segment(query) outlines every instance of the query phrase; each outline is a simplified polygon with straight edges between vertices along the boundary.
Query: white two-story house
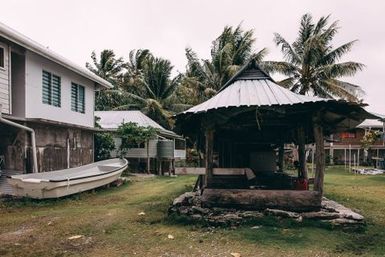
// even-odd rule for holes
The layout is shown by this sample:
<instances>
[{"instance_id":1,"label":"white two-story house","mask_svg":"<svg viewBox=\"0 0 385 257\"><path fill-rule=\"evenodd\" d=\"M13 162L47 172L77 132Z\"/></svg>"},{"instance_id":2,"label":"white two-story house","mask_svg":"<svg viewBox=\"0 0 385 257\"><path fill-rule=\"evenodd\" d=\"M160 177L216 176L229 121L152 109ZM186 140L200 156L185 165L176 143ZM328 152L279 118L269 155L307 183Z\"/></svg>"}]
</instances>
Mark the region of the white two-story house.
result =
<instances>
[{"instance_id":1,"label":"white two-story house","mask_svg":"<svg viewBox=\"0 0 385 257\"><path fill-rule=\"evenodd\" d=\"M0 121L0 157L3 169L17 170L29 172L35 167L32 160L37 159L37 168L39 172L78 166L93 162L94 105L95 90L112 87L110 83L92 73L86 69L75 64L5 25L0 22ZM34 149L31 131L15 127L2 121L6 120L20 124L34 131L36 141Z\"/></svg>"}]
</instances>

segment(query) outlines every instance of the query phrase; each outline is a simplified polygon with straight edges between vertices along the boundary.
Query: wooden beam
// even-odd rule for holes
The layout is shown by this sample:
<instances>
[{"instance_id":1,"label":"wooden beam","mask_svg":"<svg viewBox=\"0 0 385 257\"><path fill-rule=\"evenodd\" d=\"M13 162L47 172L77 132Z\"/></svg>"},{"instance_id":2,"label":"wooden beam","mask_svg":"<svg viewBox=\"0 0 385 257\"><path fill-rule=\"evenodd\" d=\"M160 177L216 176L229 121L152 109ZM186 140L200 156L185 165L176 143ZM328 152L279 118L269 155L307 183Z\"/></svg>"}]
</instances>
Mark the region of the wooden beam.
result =
<instances>
[{"instance_id":1,"label":"wooden beam","mask_svg":"<svg viewBox=\"0 0 385 257\"><path fill-rule=\"evenodd\" d=\"M299 177L302 177L306 179L308 178L308 175L306 161L306 157L305 140L306 142L305 135L305 131L303 127L304 126L299 126L297 131L298 135L298 149L299 173Z\"/></svg>"},{"instance_id":2,"label":"wooden beam","mask_svg":"<svg viewBox=\"0 0 385 257\"><path fill-rule=\"evenodd\" d=\"M279 146L278 155L278 162L279 172L283 172L284 166L284 144L283 144Z\"/></svg>"},{"instance_id":3,"label":"wooden beam","mask_svg":"<svg viewBox=\"0 0 385 257\"><path fill-rule=\"evenodd\" d=\"M205 153L206 151L205 160L205 165L206 169L205 176L205 187L207 187L209 181L212 179L213 175L213 155L214 135L214 130L210 128L206 130L205 135Z\"/></svg>"},{"instance_id":4,"label":"wooden beam","mask_svg":"<svg viewBox=\"0 0 385 257\"><path fill-rule=\"evenodd\" d=\"M325 154L324 145L323 128L319 125L319 121L315 121L313 124L314 136L316 146L315 157L315 161L316 167L314 185L314 191L318 191L322 196L323 194L324 173L325 167Z\"/></svg>"}]
</instances>

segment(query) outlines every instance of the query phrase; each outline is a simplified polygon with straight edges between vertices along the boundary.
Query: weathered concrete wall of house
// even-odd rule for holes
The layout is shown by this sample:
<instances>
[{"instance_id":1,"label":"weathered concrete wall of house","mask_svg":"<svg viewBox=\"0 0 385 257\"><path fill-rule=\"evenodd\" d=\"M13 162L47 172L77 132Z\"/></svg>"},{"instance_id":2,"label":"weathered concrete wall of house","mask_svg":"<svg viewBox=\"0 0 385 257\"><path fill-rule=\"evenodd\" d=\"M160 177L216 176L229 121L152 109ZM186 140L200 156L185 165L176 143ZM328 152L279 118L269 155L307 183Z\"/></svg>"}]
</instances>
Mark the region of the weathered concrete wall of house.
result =
<instances>
[{"instance_id":1,"label":"weathered concrete wall of house","mask_svg":"<svg viewBox=\"0 0 385 257\"><path fill-rule=\"evenodd\" d=\"M10 114L10 80L9 76L10 72L9 61L9 48L8 44L7 44L0 39L0 48L4 49L4 68L0 67L0 103L2 106L2 113Z\"/></svg>"},{"instance_id":2,"label":"weathered concrete wall of house","mask_svg":"<svg viewBox=\"0 0 385 257\"><path fill-rule=\"evenodd\" d=\"M24 171L26 167L25 166L26 162L25 161L25 141L27 138L26 132L9 126L4 124L0 124L0 155L4 156L5 162L5 169L16 170Z\"/></svg>"},{"instance_id":3,"label":"weathered concrete wall of house","mask_svg":"<svg viewBox=\"0 0 385 257\"><path fill-rule=\"evenodd\" d=\"M76 167L93 162L93 132L86 130L61 126L56 126L39 123L29 123L27 125L35 130L37 147L38 168L40 172L62 169L69 167ZM1 144L6 162L6 169L18 170L30 172L32 169L32 154L29 134L20 130L15 132L13 136L0 136L2 142L7 142Z\"/></svg>"},{"instance_id":4,"label":"weathered concrete wall of house","mask_svg":"<svg viewBox=\"0 0 385 257\"><path fill-rule=\"evenodd\" d=\"M49 171L68 168L66 167L76 167L93 162L93 132L76 128L71 128L59 126L46 125L35 123L29 126L34 129L36 133L36 139L38 151L38 161L39 171Z\"/></svg>"}]
</instances>

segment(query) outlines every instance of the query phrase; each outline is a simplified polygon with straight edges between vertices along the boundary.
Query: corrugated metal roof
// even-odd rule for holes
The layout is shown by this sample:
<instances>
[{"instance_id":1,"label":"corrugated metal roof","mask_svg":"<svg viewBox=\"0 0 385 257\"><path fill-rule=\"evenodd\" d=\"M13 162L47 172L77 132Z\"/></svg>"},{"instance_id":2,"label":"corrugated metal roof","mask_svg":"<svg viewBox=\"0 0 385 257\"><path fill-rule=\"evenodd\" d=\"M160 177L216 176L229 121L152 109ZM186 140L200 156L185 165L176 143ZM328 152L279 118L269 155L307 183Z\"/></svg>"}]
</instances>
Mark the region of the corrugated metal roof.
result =
<instances>
[{"instance_id":1,"label":"corrugated metal roof","mask_svg":"<svg viewBox=\"0 0 385 257\"><path fill-rule=\"evenodd\" d=\"M362 123L357 126L359 128L381 128L381 130L384 126L384 122L381 121L376 119L367 119L362 122Z\"/></svg>"},{"instance_id":2,"label":"corrugated metal roof","mask_svg":"<svg viewBox=\"0 0 385 257\"><path fill-rule=\"evenodd\" d=\"M135 123L139 126L147 127L148 126L162 130L167 130L161 126L153 120L144 114L140 111L136 110L130 110L128 111L95 111L95 116L100 118L99 123L102 128L109 129L117 129L122 123L126 123L131 122Z\"/></svg>"},{"instance_id":3,"label":"corrugated metal roof","mask_svg":"<svg viewBox=\"0 0 385 257\"><path fill-rule=\"evenodd\" d=\"M109 88L113 87L109 82L105 80L91 72L87 69L76 64L61 56L42 45L20 33L0 22L0 36L5 38L10 41L19 45L52 61L84 77L89 79L94 82L104 87Z\"/></svg>"},{"instance_id":4,"label":"corrugated metal roof","mask_svg":"<svg viewBox=\"0 0 385 257\"><path fill-rule=\"evenodd\" d=\"M230 81L232 83L227 83L215 96L210 99L183 112L184 114L205 112L209 110L221 108L248 106L262 106L285 105L301 104L304 103L326 101L330 101L333 99L326 99L317 97L302 95L293 92L276 84L268 75L259 69L259 68L255 63L251 62L251 63L234 76Z\"/></svg>"},{"instance_id":5,"label":"corrugated metal roof","mask_svg":"<svg viewBox=\"0 0 385 257\"><path fill-rule=\"evenodd\" d=\"M112 130L116 130L122 123L126 123L131 122L135 123L139 126L145 127L149 126L158 129L162 135L166 135L174 137L181 137L172 131L166 129L140 111L136 110L130 110L126 111L95 111L95 116L100 118L99 124L103 129Z\"/></svg>"}]
</instances>

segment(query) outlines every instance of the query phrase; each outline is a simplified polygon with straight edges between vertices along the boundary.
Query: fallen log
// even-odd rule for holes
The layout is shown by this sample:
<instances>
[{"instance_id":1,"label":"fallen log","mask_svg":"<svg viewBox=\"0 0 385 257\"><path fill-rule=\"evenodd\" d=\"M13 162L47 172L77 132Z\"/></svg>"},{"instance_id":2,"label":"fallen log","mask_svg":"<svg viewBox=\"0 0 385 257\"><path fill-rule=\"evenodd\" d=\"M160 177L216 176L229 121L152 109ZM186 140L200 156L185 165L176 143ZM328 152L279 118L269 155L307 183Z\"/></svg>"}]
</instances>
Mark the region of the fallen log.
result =
<instances>
[{"instance_id":1,"label":"fallen log","mask_svg":"<svg viewBox=\"0 0 385 257\"><path fill-rule=\"evenodd\" d=\"M201 197L203 207L221 207L242 209L251 210L278 209L299 212L320 210L321 205L321 193L314 191L274 190L262 190L240 189L217 189L205 188Z\"/></svg>"}]
</instances>

